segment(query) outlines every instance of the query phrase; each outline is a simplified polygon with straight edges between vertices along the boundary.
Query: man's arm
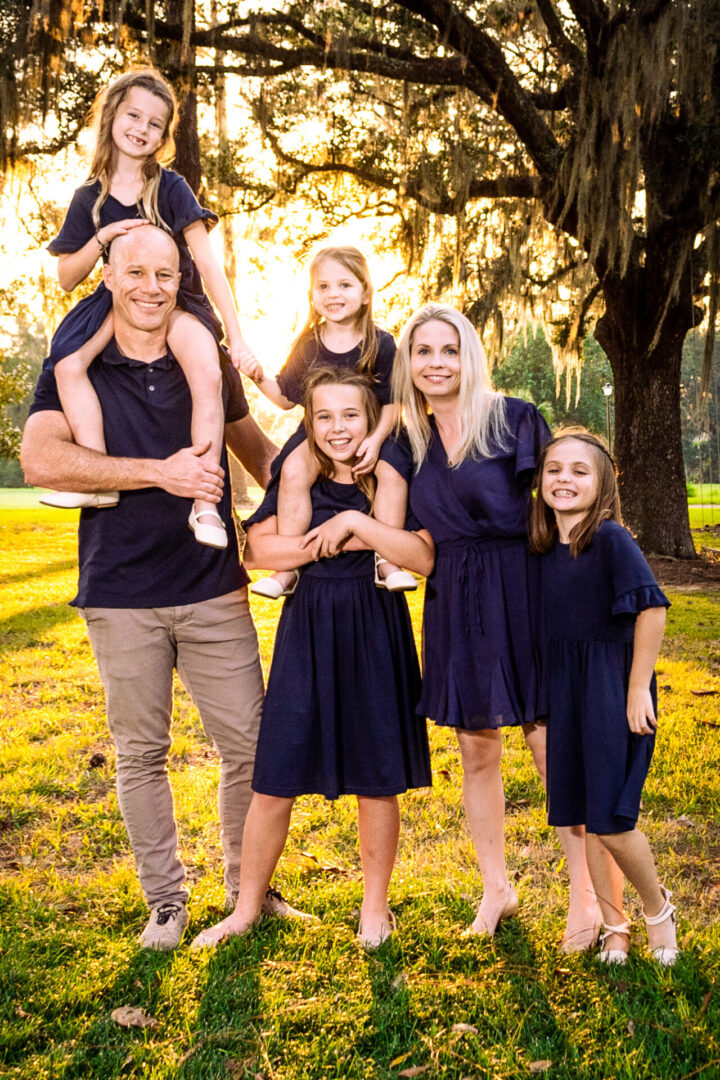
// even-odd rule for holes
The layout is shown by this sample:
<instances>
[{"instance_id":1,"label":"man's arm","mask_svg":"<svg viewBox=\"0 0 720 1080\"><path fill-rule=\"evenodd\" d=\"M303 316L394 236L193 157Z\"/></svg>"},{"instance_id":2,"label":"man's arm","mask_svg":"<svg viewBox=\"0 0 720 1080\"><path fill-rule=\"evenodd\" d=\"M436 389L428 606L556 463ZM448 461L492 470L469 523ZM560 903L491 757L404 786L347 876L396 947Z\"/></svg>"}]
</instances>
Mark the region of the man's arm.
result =
<instances>
[{"instance_id":1,"label":"man's arm","mask_svg":"<svg viewBox=\"0 0 720 1080\"><path fill-rule=\"evenodd\" d=\"M35 486L71 491L88 492L103 490L127 490L151 487L159 487L176 496L218 502L222 494L224 470L202 458L210 444L185 448L164 459L111 457L73 443L71 431L63 413L55 410L43 410L31 414L25 427L21 449L21 462L27 482Z\"/></svg>"},{"instance_id":2,"label":"man's arm","mask_svg":"<svg viewBox=\"0 0 720 1080\"><path fill-rule=\"evenodd\" d=\"M262 488L266 488L270 479L270 465L278 452L278 447L267 437L250 413L243 418L225 425L225 439L229 450Z\"/></svg>"}]
</instances>

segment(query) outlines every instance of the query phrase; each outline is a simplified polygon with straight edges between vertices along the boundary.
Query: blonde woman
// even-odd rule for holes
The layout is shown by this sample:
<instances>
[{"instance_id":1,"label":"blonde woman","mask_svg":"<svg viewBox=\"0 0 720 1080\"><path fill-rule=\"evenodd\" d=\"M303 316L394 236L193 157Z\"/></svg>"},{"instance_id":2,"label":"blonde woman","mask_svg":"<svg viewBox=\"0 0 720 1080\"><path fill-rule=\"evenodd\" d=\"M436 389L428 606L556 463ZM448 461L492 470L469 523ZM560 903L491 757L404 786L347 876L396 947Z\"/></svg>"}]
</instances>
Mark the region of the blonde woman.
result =
<instances>
[{"instance_id":1,"label":"blonde woman","mask_svg":"<svg viewBox=\"0 0 720 1080\"><path fill-rule=\"evenodd\" d=\"M537 565L528 554L526 524L534 466L551 432L533 404L492 391L485 355L475 330L463 314L444 304L428 304L412 316L403 332L393 371L393 398L403 409L415 466L410 487L410 507L419 524L430 533L437 547L437 563L427 582L423 629L423 690L418 710L439 725L454 727L462 759L464 805L483 881L483 896L470 932L492 936L501 920L516 914L518 896L507 875L504 845L504 796L500 768L503 727L520 726L541 777L545 778L545 727L539 721L538 680L534 635L537 625ZM593 945L599 928L596 901L586 864L583 829L559 829L571 879L570 909L562 948L576 952Z\"/></svg>"}]
</instances>

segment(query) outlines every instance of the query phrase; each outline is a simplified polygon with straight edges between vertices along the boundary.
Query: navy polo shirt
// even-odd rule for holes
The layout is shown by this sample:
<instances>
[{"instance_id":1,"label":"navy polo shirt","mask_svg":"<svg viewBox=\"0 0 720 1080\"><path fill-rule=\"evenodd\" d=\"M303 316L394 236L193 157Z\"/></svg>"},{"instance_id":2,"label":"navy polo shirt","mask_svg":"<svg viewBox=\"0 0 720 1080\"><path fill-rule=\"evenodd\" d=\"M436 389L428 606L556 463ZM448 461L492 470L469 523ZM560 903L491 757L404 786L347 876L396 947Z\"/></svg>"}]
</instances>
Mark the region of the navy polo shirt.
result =
<instances>
[{"instance_id":1,"label":"navy polo shirt","mask_svg":"<svg viewBox=\"0 0 720 1080\"><path fill-rule=\"evenodd\" d=\"M216 507L226 526L229 546L223 551L196 542L187 522L193 502L156 488L121 491L118 507L81 511L79 533L79 587L73 604L82 607L129 608L176 606L201 602L228 593L247 584L249 578L239 560L233 517L226 451L223 446L221 464L227 473L222 500ZM180 366L170 352L149 364L124 357L113 340L89 368L89 376L101 402L108 455L122 457L163 459L192 444L190 431L192 403L188 386ZM227 423L242 419L249 411L239 375L230 364L223 365L223 392ZM30 413L47 410L62 411L53 372L45 369L39 379Z\"/></svg>"}]
</instances>

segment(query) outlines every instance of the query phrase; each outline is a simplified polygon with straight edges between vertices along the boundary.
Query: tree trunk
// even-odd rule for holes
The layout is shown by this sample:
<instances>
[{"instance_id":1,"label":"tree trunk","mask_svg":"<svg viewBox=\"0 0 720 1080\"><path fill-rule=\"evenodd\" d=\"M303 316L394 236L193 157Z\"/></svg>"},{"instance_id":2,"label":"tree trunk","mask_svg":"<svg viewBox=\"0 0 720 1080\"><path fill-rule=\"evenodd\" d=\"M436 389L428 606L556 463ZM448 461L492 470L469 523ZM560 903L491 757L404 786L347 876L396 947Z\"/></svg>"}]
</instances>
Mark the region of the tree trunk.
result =
<instances>
[{"instance_id":1,"label":"tree trunk","mask_svg":"<svg viewBox=\"0 0 720 1080\"><path fill-rule=\"evenodd\" d=\"M195 50L191 43L191 33L194 26L194 4L186 0L168 0L168 21L183 27L183 41L156 41L158 66L172 84L178 100L179 116L175 133L176 153L173 168L184 177L195 194L199 191L201 180L200 152L197 125L197 98L195 86Z\"/></svg>"},{"instance_id":2,"label":"tree trunk","mask_svg":"<svg viewBox=\"0 0 720 1080\"><path fill-rule=\"evenodd\" d=\"M618 466L623 515L626 523L636 535L643 552L687 559L696 557L690 529L681 436L680 375L683 342L689 326L684 312L677 307L668 310L658 344L649 350L637 338L637 326L642 325L643 311L618 311L606 292L607 313L597 323L595 337L608 356L614 376L615 437L614 452Z\"/></svg>"}]
</instances>

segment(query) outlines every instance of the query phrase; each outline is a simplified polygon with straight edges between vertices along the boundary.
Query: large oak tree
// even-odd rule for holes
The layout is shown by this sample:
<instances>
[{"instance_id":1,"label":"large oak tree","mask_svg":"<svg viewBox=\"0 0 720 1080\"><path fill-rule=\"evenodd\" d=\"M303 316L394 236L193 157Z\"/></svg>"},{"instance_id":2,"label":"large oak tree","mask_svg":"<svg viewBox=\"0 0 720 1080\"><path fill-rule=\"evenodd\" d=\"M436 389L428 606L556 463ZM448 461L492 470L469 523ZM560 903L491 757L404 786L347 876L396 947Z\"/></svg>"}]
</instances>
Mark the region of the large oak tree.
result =
<instances>
[{"instance_id":1,"label":"large oak tree","mask_svg":"<svg viewBox=\"0 0 720 1080\"><path fill-rule=\"evenodd\" d=\"M562 297L571 312L558 345L566 360L595 318L595 336L607 354L614 374L617 455L626 516L646 550L685 557L694 555L687 519L680 427L680 365L683 339L709 308L711 328L715 321L720 246L717 235L720 189L720 6L716 0L550 0L464 3L447 0L399 0L376 6L368 0L300 0L275 7L228 4L205 24L193 0L131 0L101 7L79 0L36 0L33 6L6 3L3 18L13 23L6 37L0 103L8 157L23 155L23 106L61 109L54 145L70 137L93 79L81 56L88 44L106 43L116 58L153 58L181 90L185 111L179 167L198 183L193 124L195 88L219 79L216 55L224 57L223 79L237 75L255 96L255 116L282 166L278 183L286 192L311 183L319 193L324 176L344 172L390 203L401 222L406 249L417 258L438 218L452 222L454 241L444 271L481 330L498 311L499 296L536 304ZM316 117L313 142L297 137L309 116ZM248 176L248 189L263 186Z\"/></svg>"}]
</instances>

